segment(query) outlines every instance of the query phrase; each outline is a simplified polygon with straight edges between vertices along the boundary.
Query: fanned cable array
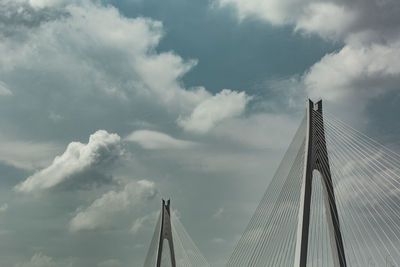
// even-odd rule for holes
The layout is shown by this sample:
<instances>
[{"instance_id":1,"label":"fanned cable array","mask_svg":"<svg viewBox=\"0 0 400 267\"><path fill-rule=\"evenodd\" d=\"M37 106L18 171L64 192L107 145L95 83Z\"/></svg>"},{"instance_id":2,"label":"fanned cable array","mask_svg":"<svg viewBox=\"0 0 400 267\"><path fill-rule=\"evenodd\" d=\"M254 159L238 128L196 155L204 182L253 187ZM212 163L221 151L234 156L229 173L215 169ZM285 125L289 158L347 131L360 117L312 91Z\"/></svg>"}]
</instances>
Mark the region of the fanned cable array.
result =
<instances>
[{"instance_id":1,"label":"fanned cable array","mask_svg":"<svg viewBox=\"0 0 400 267\"><path fill-rule=\"evenodd\" d=\"M301 123L273 178L227 263L226 267L307 267L328 267L389 267L400 266L400 155L387 148L328 113L322 114L322 102L314 103L309 100L306 118ZM164 219L160 215L145 263L145 267L172 266L169 251L169 242L164 242L161 266L156 264L159 249L160 239L173 237L175 265L181 267L210 267L207 262L189 236L174 212L169 219L169 201L165 211L169 224L163 229Z\"/></svg>"},{"instance_id":2,"label":"fanned cable array","mask_svg":"<svg viewBox=\"0 0 400 267\"><path fill-rule=\"evenodd\" d=\"M210 267L209 263L207 261L193 241L183 226L175 212L171 212L171 215L169 223L171 223L171 229L176 267ZM157 259L159 251L160 239L162 224L162 216L160 212L156 226L143 267L157 267ZM175 267L172 264L170 252L170 246L169 242L163 242L161 252L161 258L160 267Z\"/></svg>"},{"instance_id":3,"label":"fanned cable array","mask_svg":"<svg viewBox=\"0 0 400 267\"><path fill-rule=\"evenodd\" d=\"M329 231L325 211L324 188L322 182L322 177L318 171L314 171L313 175L313 179L311 201L310 217L309 240L309 245L307 257L307 265L313 267L329 266L333 266L333 260L330 246Z\"/></svg>"},{"instance_id":4,"label":"fanned cable array","mask_svg":"<svg viewBox=\"0 0 400 267\"><path fill-rule=\"evenodd\" d=\"M232 267L257 266L289 266L293 265L295 249L301 182L304 166L304 151L306 131L306 121L303 119L281 163L247 227L228 261L227 266Z\"/></svg>"},{"instance_id":5,"label":"fanned cable array","mask_svg":"<svg viewBox=\"0 0 400 267\"><path fill-rule=\"evenodd\" d=\"M227 263L227 267L304 266L296 257L296 246L305 242L299 242L299 222L301 218L301 205L302 188L307 160L312 162L312 181L309 214L309 225L307 235L306 266L318 267L325 266L382 266L389 267L400 266L400 155L373 140L330 114L322 114L322 105L320 110L314 107L311 111L312 120L303 119L274 177L242 236ZM309 131L313 154L307 159L307 130L311 120L312 126ZM321 156L317 153L326 153L327 157Z\"/></svg>"},{"instance_id":6,"label":"fanned cable array","mask_svg":"<svg viewBox=\"0 0 400 267\"><path fill-rule=\"evenodd\" d=\"M177 216L174 213L171 219L172 219L172 231L174 239L177 267L211 267L207 261L193 241L187 232Z\"/></svg>"},{"instance_id":7,"label":"fanned cable array","mask_svg":"<svg viewBox=\"0 0 400 267\"><path fill-rule=\"evenodd\" d=\"M155 267L156 265L158 250L159 241L160 237L161 229L161 212L158 216L158 217L154 232L145 260L144 265L144 267Z\"/></svg>"},{"instance_id":8,"label":"fanned cable array","mask_svg":"<svg viewBox=\"0 0 400 267\"><path fill-rule=\"evenodd\" d=\"M316 123L317 127L324 127L325 131L329 158L336 199L348 266L400 266L400 155L394 152L329 114L325 114L324 123L320 118Z\"/></svg>"}]
</instances>

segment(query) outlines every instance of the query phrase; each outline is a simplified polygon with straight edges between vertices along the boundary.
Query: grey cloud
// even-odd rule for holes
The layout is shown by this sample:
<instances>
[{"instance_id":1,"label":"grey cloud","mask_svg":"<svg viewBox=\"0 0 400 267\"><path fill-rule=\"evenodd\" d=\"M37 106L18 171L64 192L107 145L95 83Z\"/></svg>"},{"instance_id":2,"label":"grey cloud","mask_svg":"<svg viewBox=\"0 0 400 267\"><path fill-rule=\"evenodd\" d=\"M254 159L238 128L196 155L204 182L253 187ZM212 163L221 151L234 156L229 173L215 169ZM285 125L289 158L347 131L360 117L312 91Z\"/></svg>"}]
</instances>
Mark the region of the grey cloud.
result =
<instances>
[{"instance_id":1,"label":"grey cloud","mask_svg":"<svg viewBox=\"0 0 400 267\"><path fill-rule=\"evenodd\" d=\"M8 209L8 204L6 203L2 203L4 204L0 204L0 214L2 212L6 212Z\"/></svg>"},{"instance_id":2,"label":"grey cloud","mask_svg":"<svg viewBox=\"0 0 400 267\"><path fill-rule=\"evenodd\" d=\"M7 88L6 84L0 81L0 97L1 95L5 96L8 95L12 95L12 93L10 89L8 88Z\"/></svg>"},{"instance_id":3,"label":"grey cloud","mask_svg":"<svg viewBox=\"0 0 400 267\"><path fill-rule=\"evenodd\" d=\"M3 37L12 37L16 38L21 37L20 35L24 30L28 30L39 26L44 23L48 22L64 17L68 16L68 13L62 10L45 8L39 9L35 9L28 3L24 1L13 1L5 0L0 3L0 35L3 35Z\"/></svg>"},{"instance_id":4,"label":"grey cloud","mask_svg":"<svg viewBox=\"0 0 400 267\"><path fill-rule=\"evenodd\" d=\"M94 189L106 185L113 185L119 183L115 179L111 173L110 169L114 169L114 167L109 164L105 164L100 168L94 167L73 175L69 178L58 184L53 187L53 190L58 191L70 191L68 192L79 190L85 190L85 191Z\"/></svg>"},{"instance_id":5,"label":"grey cloud","mask_svg":"<svg viewBox=\"0 0 400 267\"><path fill-rule=\"evenodd\" d=\"M29 170L33 170L44 167L51 163L51 160L61 149L60 145L52 142L36 142L24 140L16 139L8 136L0 135L0 160L8 165L15 166L13 167Z\"/></svg>"},{"instance_id":6,"label":"grey cloud","mask_svg":"<svg viewBox=\"0 0 400 267\"><path fill-rule=\"evenodd\" d=\"M196 145L194 142L184 140L180 140L172 137L166 134L159 132L147 130L139 130L134 132L133 132L124 139L125 141L138 143L141 146L146 149L183 149L192 147Z\"/></svg>"},{"instance_id":7,"label":"grey cloud","mask_svg":"<svg viewBox=\"0 0 400 267\"><path fill-rule=\"evenodd\" d=\"M114 190L107 192L93 202L91 205L84 209L79 211L70 222L70 230L74 232L82 230L90 230L112 226L115 221L119 221L117 214L129 213L129 210L141 204L147 200L151 200L157 195L157 191L154 182L146 180L142 180L128 183L121 191L114 191Z\"/></svg>"},{"instance_id":8,"label":"grey cloud","mask_svg":"<svg viewBox=\"0 0 400 267\"><path fill-rule=\"evenodd\" d=\"M122 266L122 264L119 260L115 259L111 259L103 261L98 264L98 267L115 267Z\"/></svg>"},{"instance_id":9,"label":"grey cloud","mask_svg":"<svg viewBox=\"0 0 400 267\"><path fill-rule=\"evenodd\" d=\"M32 257L28 262L18 263L13 267L71 267L75 266L74 261L74 260L70 259L72 260L57 261L50 257L42 253L37 253L32 256Z\"/></svg>"},{"instance_id":10,"label":"grey cloud","mask_svg":"<svg viewBox=\"0 0 400 267\"><path fill-rule=\"evenodd\" d=\"M262 113L260 114L253 114L245 118L237 118L226 121L215 127L212 134L222 140L229 141L243 147L250 149L275 149L286 145L279 140L289 139L295 129L293 127L297 122L290 116L282 114L276 114ZM287 132L289 128L291 131Z\"/></svg>"}]
</instances>

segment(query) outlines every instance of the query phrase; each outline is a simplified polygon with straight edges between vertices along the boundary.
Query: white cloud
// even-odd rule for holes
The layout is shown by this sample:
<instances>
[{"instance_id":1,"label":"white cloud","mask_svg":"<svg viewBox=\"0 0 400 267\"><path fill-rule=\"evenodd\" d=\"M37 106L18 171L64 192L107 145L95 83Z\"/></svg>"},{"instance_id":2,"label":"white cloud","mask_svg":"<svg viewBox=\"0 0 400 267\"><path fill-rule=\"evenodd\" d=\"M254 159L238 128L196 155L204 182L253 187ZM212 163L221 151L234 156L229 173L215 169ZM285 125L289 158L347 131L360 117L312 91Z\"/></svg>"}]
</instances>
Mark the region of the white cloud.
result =
<instances>
[{"instance_id":1,"label":"white cloud","mask_svg":"<svg viewBox=\"0 0 400 267\"><path fill-rule=\"evenodd\" d=\"M130 230L131 233L134 234L138 233L144 226L148 225L152 225L155 220L156 222L158 215L159 217L159 212L156 212L148 215L146 215L135 220Z\"/></svg>"},{"instance_id":2,"label":"white cloud","mask_svg":"<svg viewBox=\"0 0 400 267\"><path fill-rule=\"evenodd\" d=\"M0 136L0 160L6 164L19 168L29 170L34 170L38 168L42 168L46 166L51 163L52 158L61 150L59 145L50 142L46 143L12 139L12 138L4 136Z\"/></svg>"},{"instance_id":3,"label":"white cloud","mask_svg":"<svg viewBox=\"0 0 400 267\"><path fill-rule=\"evenodd\" d=\"M185 60L172 52L166 52L158 53L155 49L163 35L163 26L161 22L146 18L128 18L121 16L117 10L110 6L104 7L88 3L81 5L69 4L62 11L68 14L50 19L33 28L19 31L20 37L26 41L11 37L5 38L0 44L0 54L2 58L0 65L0 73L8 74L18 72L22 69L29 70L25 77L27 79L37 79L36 75L30 76L37 71L45 73L63 73L56 83L68 81L74 90L81 95L98 91L110 96L114 96L124 99L146 99L154 105L161 104L172 110L185 112L189 111L198 103L211 95L204 88L199 87L188 90L182 87L181 77L196 65L197 60ZM54 1L31 0L39 6ZM64 83L58 87L63 88Z\"/></svg>"},{"instance_id":4,"label":"white cloud","mask_svg":"<svg viewBox=\"0 0 400 267\"><path fill-rule=\"evenodd\" d=\"M122 156L123 152L120 141L120 137L116 134L110 134L103 130L99 130L91 135L87 144L83 144L79 142L74 142L70 143L64 153L54 159L51 165L37 172L15 187L16 190L20 192L29 192L37 190L51 188L64 181L73 177L73 176L89 169L98 167L102 165L110 164Z\"/></svg>"},{"instance_id":5,"label":"white cloud","mask_svg":"<svg viewBox=\"0 0 400 267\"><path fill-rule=\"evenodd\" d=\"M50 119L54 122L59 122L64 119L63 116L62 116L59 114L52 112L50 112L49 115L49 119Z\"/></svg>"},{"instance_id":6,"label":"white cloud","mask_svg":"<svg viewBox=\"0 0 400 267\"><path fill-rule=\"evenodd\" d=\"M188 141L176 139L166 134L159 132L147 130L139 130L133 132L124 139L126 141L135 142L142 146L143 148L148 149L182 149L192 147L196 144L195 143Z\"/></svg>"},{"instance_id":7,"label":"white cloud","mask_svg":"<svg viewBox=\"0 0 400 267\"><path fill-rule=\"evenodd\" d=\"M302 30L306 32L316 33L326 38L333 39L337 39L344 36L355 22L357 15L354 11L339 1L299 0L216 0L219 6L234 5L237 9L240 20L241 19L255 16L261 19L269 22L274 25L293 25L298 30Z\"/></svg>"},{"instance_id":8,"label":"white cloud","mask_svg":"<svg viewBox=\"0 0 400 267\"><path fill-rule=\"evenodd\" d=\"M0 214L2 212L6 212L8 209L8 204L6 203L4 203L0 205Z\"/></svg>"},{"instance_id":9,"label":"white cloud","mask_svg":"<svg viewBox=\"0 0 400 267\"><path fill-rule=\"evenodd\" d=\"M334 3L330 2L318 2L316 3L312 3L305 7L304 15L300 16L296 22L295 29L298 30L303 30L307 32L316 33L320 34L322 37L329 38L337 40L343 37L348 32L350 27L354 22L356 18L356 14L342 5L338 5Z\"/></svg>"},{"instance_id":10,"label":"white cloud","mask_svg":"<svg viewBox=\"0 0 400 267\"><path fill-rule=\"evenodd\" d=\"M41 253L37 253L32 256L32 257L29 262L19 263L13 266L16 267L70 267L74 266L74 261L72 260L56 261L52 258Z\"/></svg>"},{"instance_id":11,"label":"white cloud","mask_svg":"<svg viewBox=\"0 0 400 267\"><path fill-rule=\"evenodd\" d=\"M231 4L237 7L240 18L255 16L276 25L292 25L296 31L317 34L326 39L344 42L343 48L339 51L324 56L320 61L315 64L304 74L301 87L305 87L307 93L313 98L319 97L331 101L337 110L346 110L350 113L356 111L354 107L358 106L358 113L363 110L369 101L390 91L399 90L400 72L399 64L400 60L400 17L398 13L400 2L393 0L382 1L370 0L353 2L338 0L329 0L325 1L313 0L304 1L300 0L217 0L220 6Z\"/></svg>"},{"instance_id":12,"label":"white cloud","mask_svg":"<svg viewBox=\"0 0 400 267\"><path fill-rule=\"evenodd\" d=\"M22 95L31 86L29 95L40 98L41 93L63 95L65 103L69 99L85 106L103 93L107 100L131 101L131 106L139 108L144 104L148 110L156 109L160 113L160 107L173 116L181 116L180 125L191 131L205 132L223 119L235 116L243 111L248 99L244 92L239 93L225 90L213 96L203 87L184 88L181 78L197 64L197 60L186 60L171 51L159 52L155 49L163 36L163 26L161 22L146 18L128 18L120 15L116 8L109 6L105 7L87 2L82 5L68 4L63 8L61 14L56 13L47 15L26 12L28 17L42 16L46 18L34 27L28 27L24 24L32 24L33 17L26 21L19 18L18 8L14 7L7 11L17 18L6 23L18 24L18 38L13 35L6 36L0 44L0 74L9 77L19 77L22 70L28 86L14 89ZM43 102L43 108L51 111L50 118L56 121L60 120L59 114L68 117L62 112L53 108L58 103ZM52 2L35 0L38 6ZM36 73L52 73L51 76L42 77ZM52 90L45 90L47 83L51 84ZM39 88L34 85L44 83ZM37 100L40 104L42 99Z\"/></svg>"},{"instance_id":13,"label":"white cloud","mask_svg":"<svg viewBox=\"0 0 400 267\"><path fill-rule=\"evenodd\" d=\"M391 90L399 90L400 74L400 42L396 42L388 45L378 44L367 46L359 46L347 45L338 52L324 56L319 62L312 66L308 73L305 75L304 80L308 94L312 97L322 97L333 102L338 102L350 99L365 102Z\"/></svg>"},{"instance_id":14,"label":"white cloud","mask_svg":"<svg viewBox=\"0 0 400 267\"><path fill-rule=\"evenodd\" d=\"M249 0L251 1L243 0L218 0L219 5L224 6L229 4L233 4L237 7L240 18L242 19L248 16L253 16L255 15L270 22L274 24L279 24L288 23L292 22L292 17L288 15L294 11L298 11L298 7L302 5L303 0L271 0L267 1L263 0Z\"/></svg>"},{"instance_id":15,"label":"white cloud","mask_svg":"<svg viewBox=\"0 0 400 267\"><path fill-rule=\"evenodd\" d=\"M207 99L202 102L195 107L190 116L178 119L178 124L186 130L199 133L204 133L208 131L225 119L235 117L241 115L244 111L247 103L251 98L243 92L232 91L228 89L224 89L219 93L214 96Z\"/></svg>"},{"instance_id":16,"label":"white cloud","mask_svg":"<svg viewBox=\"0 0 400 267\"><path fill-rule=\"evenodd\" d=\"M222 238L220 238L216 237L218 238L214 238L210 241L213 243L221 244L227 242Z\"/></svg>"},{"instance_id":17,"label":"white cloud","mask_svg":"<svg viewBox=\"0 0 400 267\"><path fill-rule=\"evenodd\" d=\"M6 84L4 82L0 81L0 95L12 95L12 94L11 90L7 88Z\"/></svg>"},{"instance_id":18,"label":"white cloud","mask_svg":"<svg viewBox=\"0 0 400 267\"><path fill-rule=\"evenodd\" d=\"M110 259L99 263L98 266L99 267L117 267L122 266L122 264L119 260L115 259Z\"/></svg>"},{"instance_id":19,"label":"white cloud","mask_svg":"<svg viewBox=\"0 0 400 267\"><path fill-rule=\"evenodd\" d=\"M68 2L65 0L28 0L29 3L32 7L37 8L41 8L55 6L60 4L63 3Z\"/></svg>"},{"instance_id":20,"label":"white cloud","mask_svg":"<svg viewBox=\"0 0 400 267\"><path fill-rule=\"evenodd\" d=\"M82 230L92 230L101 227L106 227L112 225L115 221L116 213L126 212L136 206L147 200L154 198L157 193L157 191L153 182L146 180L140 180L140 181L128 183L121 191L110 191L104 194L93 202L90 206L83 210L78 212L74 218L70 222L70 230L74 232Z\"/></svg>"},{"instance_id":21,"label":"white cloud","mask_svg":"<svg viewBox=\"0 0 400 267\"><path fill-rule=\"evenodd\" d=\"M243 145L253 149L278 149L287 145L287 140L290 140L299 124L299 120L283 114L276 114L262 113L260 114L254 114L244 118L238 118L227 121L218 126L213 130L213 134L218 137L233 141L233 143Z\"/></svg>"},{"instance_id":22,"label":"white cloud","mask_svg":"<svg viewBox=\"0 0 400 267\"><path fill-rule=\"evenodd\" d=\"M213 215L214 218L220 218L221 216L224 212L224 208L219 208Z\"/></svg>"},{"instance_id":23,"label":"white cloud","mask_svg":"<svg viewBox=\"0 0 400 267\"><path fill-rule=\"evenodd\" d=\"M216 0L216 3L220 6L232 5L236 7L240 18L252 17L256 16L275 25L293 25L295 29L318 34L325 38L339 40L345 40L355 34L368 32L369 36L378 34L380 37L384 36L389 39L391 35L395 35L398 30L400 19L398 15L394 10L398 10L400 3L394 0L382 1L371 0L351 2L339 0L329 0L325 1L315 0L252 0Z\"/></svg>"}]
</instances>

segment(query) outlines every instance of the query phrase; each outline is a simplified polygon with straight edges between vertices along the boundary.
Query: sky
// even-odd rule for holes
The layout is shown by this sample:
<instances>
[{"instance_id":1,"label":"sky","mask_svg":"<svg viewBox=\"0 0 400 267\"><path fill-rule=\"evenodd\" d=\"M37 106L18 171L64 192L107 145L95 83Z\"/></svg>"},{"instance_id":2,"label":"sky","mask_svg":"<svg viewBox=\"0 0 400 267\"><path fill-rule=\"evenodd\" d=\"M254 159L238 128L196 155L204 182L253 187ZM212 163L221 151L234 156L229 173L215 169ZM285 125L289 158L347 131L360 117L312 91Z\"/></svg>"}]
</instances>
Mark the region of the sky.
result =
<instances>
[{"instance_id":1,"label":"sky","mask_svg":"<svg viewBox=\"0 0 400 267\"><path fill-rule=\"evenodd\" d=\"M304 114L306 97L324 100L324 110L355 127L396 152L400 152L399 134L400 94L400 2L396 0L265 0L117 0L0 0L0 267L81 267L142 266L153 231L162 197L171 199L171 204L188 232L213 267L224 266L269 183Z\"/></svg>"}]
</instances>

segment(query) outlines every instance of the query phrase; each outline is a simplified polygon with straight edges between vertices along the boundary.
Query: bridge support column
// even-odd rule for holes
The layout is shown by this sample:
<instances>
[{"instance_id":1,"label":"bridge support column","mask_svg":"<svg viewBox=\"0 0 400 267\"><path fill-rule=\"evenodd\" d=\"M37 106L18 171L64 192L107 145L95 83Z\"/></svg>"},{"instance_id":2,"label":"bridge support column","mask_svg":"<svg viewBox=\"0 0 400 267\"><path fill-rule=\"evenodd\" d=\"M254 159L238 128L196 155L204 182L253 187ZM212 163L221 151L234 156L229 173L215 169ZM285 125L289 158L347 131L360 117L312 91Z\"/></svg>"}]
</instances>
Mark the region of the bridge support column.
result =
<instances>
[{"instance_id":1,"label":"bridge support column","mask_svg":"<svg viewBox=\"0 0 400 267\"><path fill-rule=\"evenodd\" d=\"M309 230L313 171L316 170L320 172L324 189L324 200L327 220L329 231L332 254L335 267L347 267L339 221L332 181L327 150L326 146L322 112L322 100L314 104L311 100L307 100L307 129L305 149L305 158L299 209L296 248L295 254L294 267L306 267L307 261Z\"/></svg>"},{"instance_id":2,"label":"bridge support column","mask_svg":"<svg viewBox=\"0 0 400 267\"><path fill-rule=\"evenodd\" d=\"M162 254L164 253L168 253L168 251L163 251L163 247L164 241L167 241L169 246L169 250L171 263L171 267L176 267L174 247L172 233L170 208L170 201L169 199L166 203L163 199L162 201L161 216L161 225L160 236L158 246L157 259L156 263L156 267L160 267L161 266Z\"/></svg>"}]
</instances>

